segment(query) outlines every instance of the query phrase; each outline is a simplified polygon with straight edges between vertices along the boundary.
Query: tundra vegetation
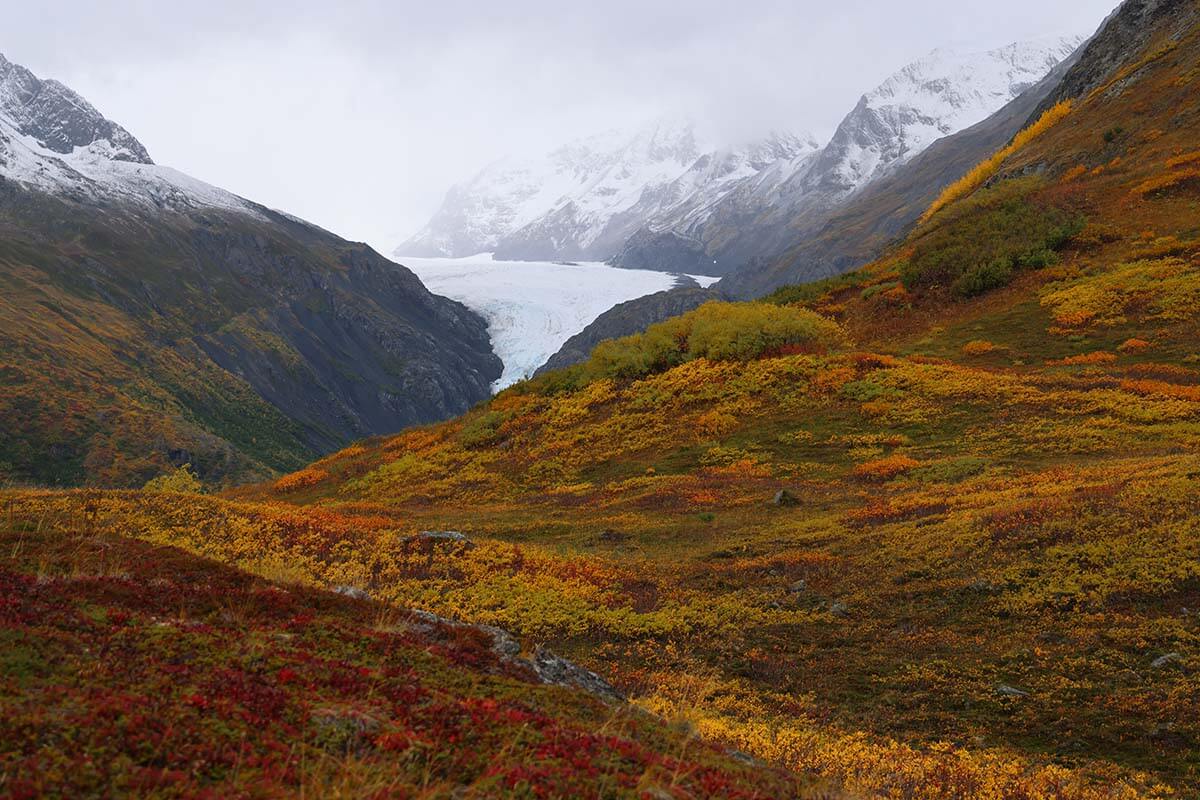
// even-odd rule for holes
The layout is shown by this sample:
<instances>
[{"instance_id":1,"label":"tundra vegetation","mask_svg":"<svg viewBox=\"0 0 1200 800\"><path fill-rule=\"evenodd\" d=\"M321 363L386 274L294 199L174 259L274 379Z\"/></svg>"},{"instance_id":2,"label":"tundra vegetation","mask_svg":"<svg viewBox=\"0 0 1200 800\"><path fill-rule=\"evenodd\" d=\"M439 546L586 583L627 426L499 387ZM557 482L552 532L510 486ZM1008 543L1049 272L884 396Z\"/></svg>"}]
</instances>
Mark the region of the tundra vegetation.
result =
<instances>
[{"instance_id":1,"label":"tundra vegetation","mask_svg":"<svg viewBox=\"0 0 1200 800\"><path fill-rule=\"evenodd\" d=\"M0 498L9 561L0 601L5 641L0 714L24 721L6 745L0 787L65 788L102 765L165 796L197 787L269 794L322 764L317 781L378 780L378 764L403 764L395 795L504 789L518 796L674 797L827 795L863 798L1115 800L1195 796L1200 790L1200 417L1200 186L1193 119L1199 112L1200 47L1193 29L1165 44L1152 40L1132 79L1105 86L1050 115L954 189L893 252L847 276L780 291L762 303L714 304L598 349L587 364L520 383L459 419L362 442L285 477L213 496L171 491L6 491ZM362 611L315 590L341 585L365 590L382 620L411 608L500 627L595 670L631 699L629 709L602 712L577 696L524 686L468 643L430 651L401 638L385 667L386 633L364 631ZM375 688L371 734L325 734L294 716L352 702L341 683ZM195 744L225 736L223 755L174 760L134 701L145 695L181 717L171 733ZM142 596L133 588L161 560L165 573L180 566L213 574L200 596ZM44 654L102 636L115 674L52 672ZM149 658L177 666L199 699L159 692ZM65 751L86 759L87 713L109 725L103 759L56 762ZM236 656L236 692L214 699L213 676ZM428 531L461 530L470 540L420 544ZM728 759L731 747L800 778ZM409 670L415 700L379 669ZM262 691L287 713L262 726ZM310 761L326 735L354 743ZM203 640L223 655L180 660ZM208 627L154 627L167 614ZM255 587L250 596L221 592L222 580ZM287 626L307 603L324 615Z\"/></svg>"}]
</instances>

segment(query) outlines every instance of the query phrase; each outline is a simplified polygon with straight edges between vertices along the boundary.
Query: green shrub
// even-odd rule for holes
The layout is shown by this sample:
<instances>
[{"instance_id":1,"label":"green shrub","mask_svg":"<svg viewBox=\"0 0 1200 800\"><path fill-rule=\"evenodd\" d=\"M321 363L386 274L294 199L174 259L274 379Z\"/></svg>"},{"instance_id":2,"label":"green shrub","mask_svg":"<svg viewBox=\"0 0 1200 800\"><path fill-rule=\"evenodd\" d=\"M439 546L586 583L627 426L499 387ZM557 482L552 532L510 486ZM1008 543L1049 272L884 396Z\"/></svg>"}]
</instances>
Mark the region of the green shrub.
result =
<instances>
[{"instance_id":1,"label":"green shrub","mask_svg":"<svg viewBox=\"0 0 1200 800\"><path fill-rule=\"evenodd\" d=\"M954 294L960 297L970 297L978 295L992 289L1004 286L1011 282L1013 275L1012 260L1001 258L986 264L980 264L970 268L956 279L951 287Z\"/></svg>"},{"instance_id":2,"label":"green shrub","mask_svg":"<svg viewBox=\"0 0 1200 800\"><path fill-rule=\"evenodd\" d=\"M902 282L908 290L924 287L947 286L958 297L970 297L1009 284L1018 270L1043 268L1058 262L1058 252L1083 230L1084 220L1061 209L1041 206L1030 199L1032 192L1041 185L1041 178L1028 178L1009 181L977 193L940 217L940 223L921 236L910 259L899 267Z\"/></svg>"},{"instance_id":3,"label":"green shrub","mask_svg":"<svg viewBox=\"0 0 1200 800\"><path fill-rule=\"evenodd\" d=\"M926 483L956 483L980 473L987 467L987 461L981 458L973 457L963 457L943 461L935 462L911 471L911 477Z\"/></svg>"},{"instance_id":4,"label":"green shrub","mask_svg":"<svg viewBox=\"0 0 1200 800\"><path fill-rule=\"evenodd\" d=\"M460 440L464 446L469 448L489 446L500 439L499 429L508 418L504 413L492 411L480 414L467 420L459 435Z\"/></svg>"},{"instance_id":5,"label":"green shrub","mask_svg":"<svg viewBox=\"0 0 1200 800\"><path fill-rule=\"evenodd\" d=\"M886 388L870 380L860 380L847 382L841 387L840 394L848 399L860 402L867 402L875 400L889 393Z\"/></svg>"},{"instance_id":6,"label":"green shrub","mask_svg":"<svg viewBox=\"0 0 1200 800\"><path fill-rule=\"evenodd\" d=\"M604 342L597 346L585 368L589 380L608 378L629 380L664 371L690 360L701 358L720 361L744 361L791 348L822 350L844 344L844 334L835 322L806 309L762 303L731 303L712 301L688 313L652 326L645 333Z\"/></svg>"},{"instance_id":7,"label":"green shrub","mask_svg":"<svg viewBox=\"0 0 1200 800\"><path fill-rule=\"evenodd\" d=\"M855 271L803 284L796 284L780 287L770 294L762 298L762 302L778 305L800 305L812 303L833 292L861 285L866 276L859 271Z\"/></svg>"}]
</instances>

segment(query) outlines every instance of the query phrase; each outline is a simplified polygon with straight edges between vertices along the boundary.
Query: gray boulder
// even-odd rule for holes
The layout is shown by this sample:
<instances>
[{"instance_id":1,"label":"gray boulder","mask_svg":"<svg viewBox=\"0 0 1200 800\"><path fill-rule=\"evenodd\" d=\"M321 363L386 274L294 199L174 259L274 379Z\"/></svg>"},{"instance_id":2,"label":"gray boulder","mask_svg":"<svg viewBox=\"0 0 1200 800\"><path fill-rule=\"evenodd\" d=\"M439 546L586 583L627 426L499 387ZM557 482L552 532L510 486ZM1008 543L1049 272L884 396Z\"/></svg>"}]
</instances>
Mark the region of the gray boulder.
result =
<instances>
[{"instance_id":1,"label":"gray boulder","mask_svg":"<svg viewBox=\"0 0 1200 800\"><path fill-rule=\"evenodd\" d=\"M1161 669L1180 662L1184 659L1181 654L1177 652L1170 652L1153 660L1150 665L1156 669Z\"/></svg>"},{"instance_id":2,"label":"gray boulder","mask_svg":"<svg viewBox=\"0 0 1200 800\"><path fill-rule=\"evenodd\" d=\"M800 504L799 499L789 491L785 489L780 489L775 495L773 499L773 505L781 507L793 507Z\"/></svg>"},{"instance_id":3,"label":"gray boulder","mask_svg":"<svg viewBox=\"0 0 1200 800\"><path fill-rule=\"evenodd\" d=\"M619 702L625 699L615 688L598 675L556 655L540 645L536 650L530 663L538 676L544 683L581 689L604 699Z\"/></svg>"}]
</instances>

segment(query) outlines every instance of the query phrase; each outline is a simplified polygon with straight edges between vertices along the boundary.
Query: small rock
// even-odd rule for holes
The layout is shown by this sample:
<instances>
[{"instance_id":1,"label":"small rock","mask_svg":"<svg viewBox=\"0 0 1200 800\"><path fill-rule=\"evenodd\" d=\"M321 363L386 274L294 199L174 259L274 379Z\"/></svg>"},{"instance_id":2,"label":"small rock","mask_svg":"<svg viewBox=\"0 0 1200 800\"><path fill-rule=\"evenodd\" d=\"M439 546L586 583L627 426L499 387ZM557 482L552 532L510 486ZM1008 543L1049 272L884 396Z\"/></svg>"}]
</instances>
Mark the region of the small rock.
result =
<instances>
[{"instance_id":1,"label":"small rock","mask_svg":"<svg viewBox=\"0 0 1200 800\"><path fill-rule=\"evenodd\" d=\"M510 659L520 656L521 646L518 640L510 633L500 628L493 626L480 624L478 628L492 635L493 639L492 651L503 658Z\"/></svg>"},{"instance_id":2,"label":"small rock","mask_svg":"<svg viewBox=\"0 0 1200 800\"><path fill-rule=\"evenodd\" d=\"M357 587L345 585L334 586L333 591L338 594L358 600L370 600L370 595L364 590Z\"/></svg>"},{"instance_id":3,"label":"small rock","mask_svg":"<svg viewBox=\"0 0 1200 800\"><path fill-rule=\"evenodd\" d=\"M610 529L606 529L599 534L599 541L612 544L625 542L632 538L630 534Z\"/></svg>"},{"instance_id":4,"label":"small rock","mask_svg":"<svg viewBox=\"0 0 1200 800\"><path fill-rule=\"evenodd\" d=\"M544 682L550 684L578 688L608 700L623 701L624 697L612 686L599 676L562 658L539 646L536 650L530 663L538 677Z\"/></svg>"},{"instance_id":5,"label":"small rock","mask_svg":"<svg viewBox=\"0 0 1200 800\"><path fill-rule=\"evenodd\" d=\"M997 687L996 692L1003 696L1018 698L1023 697L1027 697L1029 693L1007 684L1002 684Z\"/></svg>"},{"instance_id":6,"label":"small rock","mask_svg":"<svg viewBox=\"0 0 1200 800\"><path fill-rule=\"evenodd\" d=\"M990 582L983 580L978 580L971 583L968 587L972 592L983 593L990 593L996 590L996 587Z\"/></svg>"},{"instance_id":7,"label":"small rock","mask_svg":"<svg viewBox=\"0 0 1200 800\"><path fill-rule=\"evenodd\" d=\"M1175 663L1181 662L1183 658L1181 654L1177 652L1171 652L1157 658L1151 662L1151 666L1156 669L1161 669Z\"/></svg>"},{"instance_id":8,"label":"small rock","mask_svg":"<svg viewBox=\"0 0 1200 800\"><path fill-rule=\"evenodd\" d=\"M772 502L775 506L786 507L796 506L800 504L799 499L789 491L785 489L780 489L775 495Z\"/></svg>"},{"instance_id":9,"label":"small rock","mask_svg":"<svg viewBox=\"0 0 1200 800\"><path fill-rule=\"evenodd\" d=\"M796 581L789 586L789 592L796 594L804 593L808 588L805 580L801 579Z\"/></svg>"},{"instance_id":10,"label":"small rock","mask_svg":"<svg viewBox=\"0 0 1200 800\"><path fill-rule=\"evenodd\" d=\"M830 606L829 613L835 617L844 618L848 617L850 614L850 609L846 604L840 601L834 601Z\"/></svg>"}]
</instances>

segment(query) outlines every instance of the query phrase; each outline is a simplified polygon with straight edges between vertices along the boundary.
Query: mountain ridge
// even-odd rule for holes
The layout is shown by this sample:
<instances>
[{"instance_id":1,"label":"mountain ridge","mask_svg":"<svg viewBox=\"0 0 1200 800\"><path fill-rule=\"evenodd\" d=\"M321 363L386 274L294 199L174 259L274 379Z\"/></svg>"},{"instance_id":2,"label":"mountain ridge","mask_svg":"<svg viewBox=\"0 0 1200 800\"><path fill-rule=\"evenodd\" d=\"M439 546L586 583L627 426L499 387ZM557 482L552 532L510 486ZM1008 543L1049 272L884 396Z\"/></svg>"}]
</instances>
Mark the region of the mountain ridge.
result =
<instances>
[{"instance_id":1,"label":"mountain ridge","mask_svg":"<svg viewBox=\"0 0 1200 800\"><path fill-rule=\"evenodd\" d=\"M6 419L21 420L0 438L0 473L5 481L132 486L186 462L211 483L242 481L294 466L355 439L457 414L490 395L489 385L501 373L483 320L464 306L429 293L413 273L369 249L153 162L137 139L69 90L4 61L0 81L0 333L5 388L0 405Z\"/></svg>"},{"instance_id":2,"label":"mountain ridge","mask_svg":"<svg viewBox=\"0 0 1200 800\"><path fill-rule=\"evenodd\" d=\"M774 256L821 224L823 214L878 177L886 175L943 136L978 122L1042 77L1077 46L1081 38L1054 37L977 52L937 51L909 64L863 96L823 147L810 134L768 133L739 146L707 146L688 120L661 120L632 133L613 132L561 147L542 160L498 161L467 182L451 187L442 205L425 227L395 250L396 257L460 257L489 251L499 260L603 260L617 266L714 275L730 274L752 259ZM607 180L604 172L616 170L619 180Z\"/></svg>"}]
</instances>

